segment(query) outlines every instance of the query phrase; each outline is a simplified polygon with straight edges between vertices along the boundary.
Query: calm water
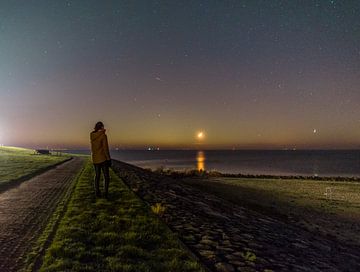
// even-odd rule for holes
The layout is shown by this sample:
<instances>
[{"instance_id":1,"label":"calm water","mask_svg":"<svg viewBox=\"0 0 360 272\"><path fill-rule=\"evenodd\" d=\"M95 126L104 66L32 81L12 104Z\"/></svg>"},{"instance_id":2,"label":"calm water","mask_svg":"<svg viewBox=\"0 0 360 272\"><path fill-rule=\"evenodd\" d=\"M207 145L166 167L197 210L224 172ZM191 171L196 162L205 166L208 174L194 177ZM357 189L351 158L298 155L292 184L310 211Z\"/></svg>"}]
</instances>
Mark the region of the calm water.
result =
<instances>
[{"instance_id":1,"label":"calm water","mask_svg":"<svg viewBox=\"0 0 360 272\"><path fill-rule=\"evenodd\" d=\"M143 167L152 168L164 167L176 170L195 169L215 170L226 173L259 174L284 175L333 176L360 177L360 150L346 151L259 151L231 151L227 150L221 151L213 151L178 150L174 151L170 150L151 151L121 150L112 150L111 153L113 158ZM89 153L89 151L77 151L81 153Z\"/></svg>"}]
</instances>

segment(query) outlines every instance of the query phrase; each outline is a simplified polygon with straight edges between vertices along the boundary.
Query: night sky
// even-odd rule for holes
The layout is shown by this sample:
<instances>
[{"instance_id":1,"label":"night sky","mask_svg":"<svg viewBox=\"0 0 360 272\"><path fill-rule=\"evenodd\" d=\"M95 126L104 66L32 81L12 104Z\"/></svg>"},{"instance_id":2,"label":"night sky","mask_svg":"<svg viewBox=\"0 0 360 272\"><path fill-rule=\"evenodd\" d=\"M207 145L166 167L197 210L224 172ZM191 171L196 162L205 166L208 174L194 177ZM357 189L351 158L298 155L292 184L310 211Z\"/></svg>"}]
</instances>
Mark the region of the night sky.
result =
<instances>
[{"instance_id":1,"label":"night sky","mask_svg":"<svg viewBox=\"0 0 360 272\"><path fill-rule=\"evenodd\" d=\"M0 1L0 144L34 147L88 147L89 133L96 121L102 120L107 128L111 145L125 148L156 146L171 148L307 148L360 148L360 1L112 1ZM204 136L201 140L196 137L201 130Z\"/></svg>"}]
</instances>

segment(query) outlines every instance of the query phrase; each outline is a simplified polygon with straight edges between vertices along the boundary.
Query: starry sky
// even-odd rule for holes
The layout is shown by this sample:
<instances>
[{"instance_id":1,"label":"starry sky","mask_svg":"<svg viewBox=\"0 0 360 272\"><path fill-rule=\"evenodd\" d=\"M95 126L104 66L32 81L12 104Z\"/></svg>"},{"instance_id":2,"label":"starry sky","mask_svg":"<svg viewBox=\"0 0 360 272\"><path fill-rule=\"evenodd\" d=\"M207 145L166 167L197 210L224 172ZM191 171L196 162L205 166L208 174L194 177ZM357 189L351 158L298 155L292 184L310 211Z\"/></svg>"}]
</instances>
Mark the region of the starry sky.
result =
<instances>
[{"instance_id":1,"label":"starry sky","mask_svg":"<svg viewBox=\"0 0 360 272\"><path fill-rule=\"evenodd\" d=\"M157 146L164 148L282 148L360 148L360 1L240 1L90 1L48 1L0 1L0 144L33 147L88 147L90 133L96 121L102 120L105 124L111 145L126 148ZM204 137L196 137L202 131Z\"/></svg>"}]
</instances>

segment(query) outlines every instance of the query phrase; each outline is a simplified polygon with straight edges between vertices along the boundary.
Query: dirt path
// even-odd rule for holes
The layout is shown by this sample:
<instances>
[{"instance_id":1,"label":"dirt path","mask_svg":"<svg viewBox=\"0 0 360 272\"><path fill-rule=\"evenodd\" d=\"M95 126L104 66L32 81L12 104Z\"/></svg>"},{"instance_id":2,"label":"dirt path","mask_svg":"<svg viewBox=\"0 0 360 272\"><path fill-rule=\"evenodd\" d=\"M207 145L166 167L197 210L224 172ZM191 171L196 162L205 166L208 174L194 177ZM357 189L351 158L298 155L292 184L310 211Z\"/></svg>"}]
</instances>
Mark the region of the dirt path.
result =
<instances>
[{"instance_id":1,"label":"dirt path","mask_svg":"<svg viewBox=\"0 0 360 272\"><path fill-rule=\"evenodd\" d=\"M173 230L178 233L183 242L213 271L355 271L360 271L360 245L353 244L349 245L344 242L338 241L330 237L320 235L246 208L232 204L216 196L202 192L177 180L160 176L127 164L115 162L113 167L119 175L138 195L151 204L159 202L165 204L166 208L164 219Z\"/></svg>"},{"instance_id":2,"label":"dirt path","mask_svg":"<svg viewBox=\"0 0 360 272\"><path fill-rule=\"evenodd\" d=\"M0 271L4 272L11 271L18 271L21 267L23 263L25 255L39 236L59 202L65 194L70 189L74 177L80 170L83 165L83 159L79 158L75 158L60 165L55 168L24 182L20 186L8 190L0 194Z\"/></svg>"}]
</instances>

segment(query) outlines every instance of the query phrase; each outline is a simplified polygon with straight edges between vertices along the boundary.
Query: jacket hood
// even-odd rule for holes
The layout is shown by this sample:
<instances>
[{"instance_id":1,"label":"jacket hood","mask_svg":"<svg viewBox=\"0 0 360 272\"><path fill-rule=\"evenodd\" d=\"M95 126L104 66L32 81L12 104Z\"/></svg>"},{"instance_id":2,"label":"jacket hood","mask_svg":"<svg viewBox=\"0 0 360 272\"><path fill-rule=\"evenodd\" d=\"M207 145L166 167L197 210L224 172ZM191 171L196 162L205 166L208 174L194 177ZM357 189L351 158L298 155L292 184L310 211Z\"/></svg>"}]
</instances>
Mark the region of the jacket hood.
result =
<instances>
[{"instance_id":1,"label":"jacket hood","mask_svg":"<svg viewBox=\"0 0 360 272\"><path fill-rule=\"evenodd\" d=\"M104 135L105 135L105 131L103 130L101 130L96 132L94 131L90 133L90 137L91 141L95 141L99 139Z\"/></svg>"}]
</instances>

